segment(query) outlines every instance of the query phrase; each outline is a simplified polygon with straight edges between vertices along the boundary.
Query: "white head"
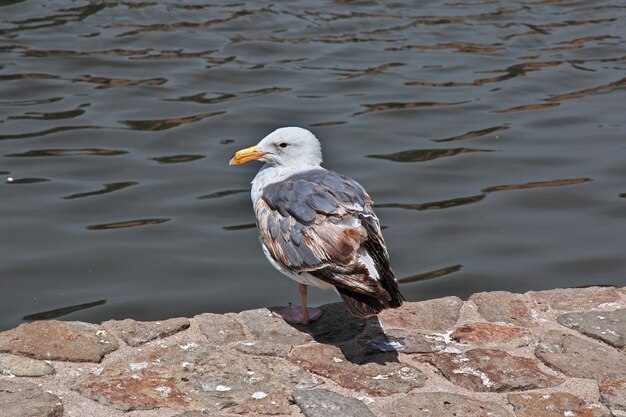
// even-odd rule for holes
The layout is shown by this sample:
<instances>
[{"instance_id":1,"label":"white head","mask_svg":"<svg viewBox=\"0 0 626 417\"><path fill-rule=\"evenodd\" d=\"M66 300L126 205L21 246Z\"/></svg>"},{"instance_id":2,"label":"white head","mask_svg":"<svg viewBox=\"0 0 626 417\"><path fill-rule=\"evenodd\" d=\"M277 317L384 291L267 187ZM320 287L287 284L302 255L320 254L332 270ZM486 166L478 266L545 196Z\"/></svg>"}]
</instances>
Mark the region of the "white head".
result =
<instances>
[{"instance_id":1,"label":"white head","mask_svg":"<svg viewBox=\"0 0 626 417\"><path fill-rule=\"evenodd\" d=\"M321 147L317 138L309 131L305 129L297 127L283 127L274 131L261 140L257 145L243 149L237 152L230 161L230 165L242 164L251 160L258 160L266 163L271 166L295 167L318 166L322 163L322 158Z\"/></svg>"}]
</instances>

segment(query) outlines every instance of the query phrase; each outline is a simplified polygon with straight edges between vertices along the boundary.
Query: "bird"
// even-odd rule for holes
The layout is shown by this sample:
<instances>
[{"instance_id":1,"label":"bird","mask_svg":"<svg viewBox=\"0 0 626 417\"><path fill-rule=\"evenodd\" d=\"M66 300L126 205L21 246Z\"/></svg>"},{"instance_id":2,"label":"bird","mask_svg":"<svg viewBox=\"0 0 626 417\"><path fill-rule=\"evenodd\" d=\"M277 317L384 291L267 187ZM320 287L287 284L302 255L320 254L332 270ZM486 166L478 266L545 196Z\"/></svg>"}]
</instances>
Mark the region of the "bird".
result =
<instances>
[{"instance_id":1,"label":"bird","mask_svg":"<svg viewBox=\"0 0 626 417\"><path fill-rule=\"evenodd\" d=\"M251 194L262 250L268 260L278 271L299 283L301 306L292 306L272 312L289 323L307 325L321 316L322 310L307 307L307 291L309 286L325 289L334 288L352 315L359 318L371 317L388 308L399 308L404 300L391 267L379 220L374 212L372 199L361 185L353 179L322 167L322 154L320 142L311 131L299 127L283 127L273 131L255 145L236 152L229 162L231 166L257 160L264 163L251 183Z\"/></svg>"}]
</instances>

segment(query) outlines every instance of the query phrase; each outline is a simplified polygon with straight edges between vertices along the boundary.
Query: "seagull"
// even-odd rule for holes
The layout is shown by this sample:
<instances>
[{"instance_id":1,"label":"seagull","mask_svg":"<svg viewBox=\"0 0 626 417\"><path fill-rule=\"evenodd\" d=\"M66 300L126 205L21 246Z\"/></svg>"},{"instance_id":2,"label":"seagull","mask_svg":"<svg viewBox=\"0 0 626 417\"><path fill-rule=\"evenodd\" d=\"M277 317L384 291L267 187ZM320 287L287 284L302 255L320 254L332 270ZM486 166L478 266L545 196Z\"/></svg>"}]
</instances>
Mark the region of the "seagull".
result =
<instances>
[{"instance_id":1,"label":"seagull","mask_svg":"<svg viewBox=\"0 0 626 417\"><path fill-rule=\"evenodd\" d=\"M290 306L272 313L290 323L307 325L321 316L321 310L307 307L307 286L336 290L352 315L361 318L371 317L385 309L400 307L404 300L391 267L379 221L372 208L372 199L358 182L348 177L323 168L320 142L310 131L297 127L282 127L265 136L257 145L237 151L228 164L237 165L256 160L264 163L252 182L251 193L262 249L269 262L280 272L299 283L301 306Z\"/></svg>"}]
</instances>

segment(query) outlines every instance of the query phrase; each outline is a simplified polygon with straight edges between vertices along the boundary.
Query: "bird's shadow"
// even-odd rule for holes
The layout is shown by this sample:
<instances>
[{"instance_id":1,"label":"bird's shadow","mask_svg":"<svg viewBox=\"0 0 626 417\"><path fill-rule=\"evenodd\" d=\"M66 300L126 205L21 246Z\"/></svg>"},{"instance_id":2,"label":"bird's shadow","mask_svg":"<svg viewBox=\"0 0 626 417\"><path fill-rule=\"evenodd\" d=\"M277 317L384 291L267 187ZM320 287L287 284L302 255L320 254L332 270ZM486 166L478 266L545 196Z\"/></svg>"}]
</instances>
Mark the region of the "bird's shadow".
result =
<instances>
[{"instance_id":1,"label":"bird's shadow","mask_svg":"<svg viewBox=\"0 0 626 417\"><path fill-rule=\"evenodd\" d=\"M399 362L397 352L403 348L401 341L385 334L377 316L365 319L355 317L351 315L343 303L332 303L318 307L323 312L321 317L308 325L288 324L299 331L309 334L318 343L336 346L340 349L346 359L352 363L357 364L374 363L383 364L391 362ZM270 308L271 312L280 308Z\"/></svg>"}]
</instances>

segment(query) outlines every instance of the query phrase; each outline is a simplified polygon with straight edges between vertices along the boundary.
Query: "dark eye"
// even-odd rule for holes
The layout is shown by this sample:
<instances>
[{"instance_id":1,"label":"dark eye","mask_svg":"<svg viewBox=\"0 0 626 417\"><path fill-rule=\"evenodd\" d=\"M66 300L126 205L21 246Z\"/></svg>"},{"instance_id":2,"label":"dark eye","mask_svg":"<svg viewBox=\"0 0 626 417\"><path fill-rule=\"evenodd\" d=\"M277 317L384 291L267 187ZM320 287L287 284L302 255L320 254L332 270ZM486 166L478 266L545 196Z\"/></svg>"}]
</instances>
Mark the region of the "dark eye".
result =
<instances>
[{"instance_id":1,"label":"dark eye","mask_svg":"<svg viewBox=\"0 0 626 417\"><path fill-rule=\"evenodd\" d=\"M279 146L279 147L284 148L285 148L289 145L287 143L283 142L284 143L280 143Z\"/></svg>"}]
</instances>

